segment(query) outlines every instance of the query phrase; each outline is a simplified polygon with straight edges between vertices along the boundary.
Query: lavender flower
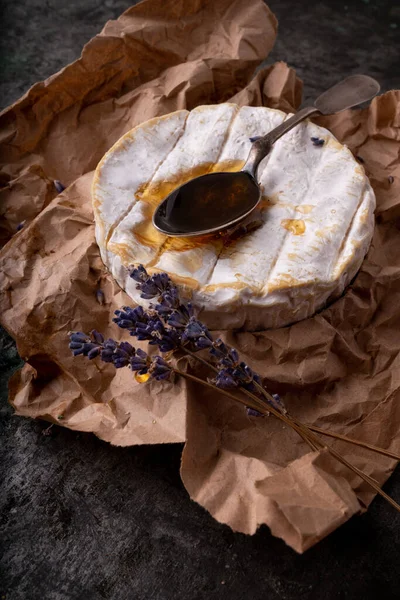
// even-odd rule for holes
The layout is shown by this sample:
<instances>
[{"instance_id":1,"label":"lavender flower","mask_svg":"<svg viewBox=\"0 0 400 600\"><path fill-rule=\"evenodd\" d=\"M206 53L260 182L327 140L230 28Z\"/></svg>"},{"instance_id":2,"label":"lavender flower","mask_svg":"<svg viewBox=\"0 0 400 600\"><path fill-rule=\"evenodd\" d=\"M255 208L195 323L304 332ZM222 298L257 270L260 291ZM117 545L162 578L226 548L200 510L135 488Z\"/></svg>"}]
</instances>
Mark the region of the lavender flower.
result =
<instances>
[{"instance_id":1,"label":"lavender flower","mask_svg":"<svg viewBox=\"0 0 400 600\"><path fill-rule=\"evenodd\" d=\"M273 394L272 396L275 402L274 401L275 408L280 407L282 412L286 413L288 411L286 411L278 394ZM248 407L246 407L246 411L248 415L248 416L259 417L265 417L266 415L252 408Z\"/></svg>"},{"instance_id":2,"label":"lavender flower","mask_svg":"<svg viewBox=\"0 0 400 600\"><path fill-rule=\"evenodd\" d=\"M216 339L208 351L217 361L218 374L214 380L216 386L226 389L240 386L253 393L259 394L260 390L259 387L262 386L262 378L256 373L244 362L239 360L239 355L236 349L227 346L221 339Z\"/></svg>"},{"instance_id":3,"label":"lavender flower","mask_svg":"<svg viewBox=\"0 0 400 600\"><path fill-rule=\"evenodd\" d=\"M182 334L181 341L183 346L187 342L195 350L202 350L208 348L212 346L213 339L206 326L194 317L190 317L189 321L184 330Z\"/></svg>"},{"instance_id":4,"label":"lavender flower","mask_svg":"<svg viewBox=\"0 0 400 600\"><path fill-rule=\"evenodd\" d=\"M150 370L151 376L158 380L165 380L170 379L173 372L170 365L160 356L156 356L153 360Z\"/></svg>"},{"instance_id":5,"label":"lavender flower","mask_svg":"<svg viewBox=\"0 0 400 600\"><path fill-rule=\"evenodd\" d=\"M131 278L138 282L137 288L142 292L140 296L144 299L151 299L162 294L164 292L169 291L175 287L167 273L157 273L151 276L149 276L143 265L139 265L139 267L133 269L130 274Z\"/></svg>"},{"instance_id":6,"label":"lavender flower","mask_svg":"<svg viewBox=\"0 0 400 600\"><path fill-rule=\"evenodd\" d=\"M239 357L237 351L233 348L228 348L224 342L219 338L213 342L212 346L210 349L210 354L216 358L219 364L228 367L236 367L239 363Z\"/></svg>"},{"instance_id":7,"label":"lavender flower","mask_svg":"<svg viewBox=\"0 0 400 600\"><path fill-rule=\"evenodd\" d=\"M176 287L172 287L162 293L161 297L158 304L154 308L157 313L162 316L168 317L173 311L182 308L180 303L180 299L178 291Z\"/></svg>"},{"instance_id":8,"label":"lavender flower","mask_svg":"<svg viewBox=\"0 0 400 600\"><path fill-rule=\"evenodd\" d=\"M74 356L82 355L86 356L90 359L92 359L99 355L101 350L102 344L104 340L103 336L94 329L89 336L81 332L70 332L70 342L69 347L72 351Z\"/></svg>"},{"instance_id":9,"label":"lavender flower","mask_svg":"<svg viewBox=\"0 0 400 600\"><path fill-rule=\"evenodd\" d=\"M181 342L181 336L175 329L171 328L165 328L161 321L158 321L155 325L152 334L152 339L149 343L153 345L157 345L162 353L169 352L176 349L180 346Z\"/></svg>"},{"instance_id":10,"label":"lavender flower","mask_svg":"<svg viewBox=\"0 0 400 600\"><path fill-rule=\"evenodd\" d=\"M65 186L58 180L54 180L54 182L53 182L57 192L60 194L61 193L65 190Z\"/></svg>"},{"instance_id":11,"label":"lavender flower","mask_svg":"<svg viewBox=\"0 0 400 600\"><path fill-rule=\"evenodd\" d=\"M118 342L112 339L104 340L104 336L94 330L88 335L82 332L70 332L70 348L75 356L82 354L90 359L99 356L103 362L111 363L117 368L128 367L139 375L149 374L149 378L151 377L157 380L163 380L170 379L173 372L173 370L169 363L159 356L152 358L140 348L136 349L128 342Z\"/></svg>"},{"instance_id":12,"label":"lavender flower","mask_svg":"<svg viewBox=\"0 0 400 600\"><path fill-rule=\"evenodd\" d=\"M143 265L139 265L138 267L132 269L131 274L130 272L130 277L139 283L142 283L146 281L149 277L149 276L146 270Z\"/></svg>"},{"instance_id":13,"label":"lavender flower","mask_svg":"<svg viewBox=\"0 0 400 600\"><path fill-rule=\"evenodd\" d=\"M110 338L104 342L102 346L101 357L102 361L108 363L113 363L114 353L118 346L116 341Z\"/></svg>"},{"instance_id":14,"label":"lavender flower","mask_svg":"<svg viewBox=\"0 0 400 600\"><path fill-rule=\"evenodd\" d=\"M114 350L112 357L112 362L116 368L120 368L128 366L133 358L137 352L130 343L126 342L120 342ZM101 354L101 358L104 360L103 356L104 350ZM108 340L109 344L112 340Z\"/></svg>"},{"instance_id":15,"label":"lavender flower","mask_svg":"<svg viewBox=\"0 0 400 600\"><path fill-rule=\"evenodd\" d=\"M168 352L177 348L180 343L180 335L172 328L166 328L160 318L156 315L152 315L144 311L141 306L134 308L124 306L122 310L115 311L116 316L113 320L119 327L129 330L130 335L134 336L140 341L148 341L152 345L158 345L161 352Z\"/></svg>"},{"instance_id":16,"label":"lavender flower","mask_svg":"<svg viewBox=\"0 0 400 600\"><path fill-rule=\"evenodd\" d=\"M248 416L258 417L262 417L265 416L264 414L250 407L246 407L246 411Z\"/></svg>"},{"instance_id":17,"label":"lavender flower","mask_svg":"<svg viewBox=\"0 0 400 600\"><path fill-rule=\"evenodd\" d=\"M125 306L115 312L114 322L139 340L148 341L150 345L156 345L163 354L180 348L194 351L207 350L214 359L217 370L213 383L221 389L242 388L259 396L263 387L261 377L250 368L245 362L241 361L236 349L228 346L220 339L214 340L207 327L195 317L192 304L181 302L178 290L166 273L157 273L151 276L141 264L131 271L130 276L137 282L142 298L148 299L157 298L157 304L150 304L148 311L139 306L134 308ZM71 332L70 337L70 347L74 355L83 355L91 359L99 356L104 362L113 363L116 368L128 367L136 373L135 377L142 383L151 377L158 380L170 379L174 371L167 361L160 356L151 357L141 349L136 349L127 342L117 342L112 339L105 340L99 332L93 330L89 335L79 332ZM279 396L274 395L274 405L282 412L286 412ZM260 414L252 409L248 409L248 414Z\"/></svg>"},{"instance_id":18,"label":"lavender flower","mask_svg":"<svg viewBox=\"0 0 400 600\"><path fill-rule=\"evenodd\" d=\"M163 328L163 325L160 319L156 316L154 317L149 317L147 322L137 322L135 329L130 330L130 334L135 337L140 341L150 341L150 343L154 343L154 337L156 332L158 328Z\"/></svg>"},{"instance_id":19,"label":"lavender flower","mask_svg":"<svg viewBox=\"0 0 400 600\"><path fill-rule=\"evenodd\" d=\"M149 315L147 314L141 306L134 308L128 306L124 306L121 310L116 310L115 313L116 317L113 318L113 322L114 322L120 327L124 329L135 329L138 323L142 323L147 324L150 319Z\"/></svg>"},{"instance_id":20,"label":"lavender flower","mask_svg":"<svg viewBox=\"0 0 400 600\"><path fill-rule=\"evenodd\" d=\"M194 318L194 312L191 303L187 303L187 305L179 305L177 309L171 311L168 317L167 322L170 326L175 328L180 329L186 328L190 321L193 316Z\"/></svg>"},{"instance_id":21,"label":"lavender flower","mask_svg":"<svg viewBox=\"0 0 400 600\"><path fill-rule=\"evenodd\" d=\"M212 381L218 388L225 389L231 389L239 386L233 374L231 369L227 368L219 370L216 376Z\"/></svg>"},{"instance_id":22,"label":"lavender flower","mask_svg":"<svg viewBox=\"0 0 400 600\"><path fill-rule=\"evenodd\" d=\"M134 371L139 372L139 374L143 374L147 373L151 364L151 359L148 354L139 348L136 351L135 355L131 358L130 363L130 368Z\"/></svg>"},{"instance_id":23,"label":"lavender flower","mask_svg":"<svg viewBox=\"0 0 400 600\"><path fill-rule=\"evenodd\" d=\"M325 142L325 140L317 137L312 137L310 138L314 146L323 146Z\"/></svg>"}]
</instances>

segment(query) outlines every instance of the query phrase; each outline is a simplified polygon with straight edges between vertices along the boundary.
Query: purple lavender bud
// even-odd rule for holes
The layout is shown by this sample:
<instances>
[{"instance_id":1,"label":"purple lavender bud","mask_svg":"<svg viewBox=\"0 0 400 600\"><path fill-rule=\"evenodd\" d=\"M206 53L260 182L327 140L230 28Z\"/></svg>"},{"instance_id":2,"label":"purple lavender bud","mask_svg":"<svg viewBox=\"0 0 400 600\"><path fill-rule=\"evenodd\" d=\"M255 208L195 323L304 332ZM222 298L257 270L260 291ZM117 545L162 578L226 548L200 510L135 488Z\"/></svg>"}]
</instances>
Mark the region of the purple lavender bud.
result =
<instances>
[{"instance_id":1,"label":"purple lavender bud","mask_svg":"<svg viewBox=\"0 0 400 600\"><path fill-rule=\"evenodd\" d=\"M207 329L205 325L196 319L192 317L186 327L183 335L186 340L194 340L199 337L205 336L209 339L212 340L211 336Z\"/></svg>"},{"instance_id":2,"label":"purple lavender bud","mask_svg":"<svg viewBox=\"0 0 400 600\"><path fill-rule=\"evenodd\" d=\"M82 347L82 344L78 342L70 342L69 347L72 350L76 350Z\"/></svg>"},{"instance_id":3,"label":"purple lavender bud","mask_svg":"<svg viewBox=\"0 0 400 600\"><path fill-rule=\"evenodd\" d=\"M154 317L149 319L148 323L138 322L136 325L135 329L131 331L131 335L135 336L138 340L142 341L147 340L151 342L149 343L155 344L158 342L155 340L160 338L161 334L164 330L164 326L158 317Z\"/></svg>"},{"instance_id":4,"label":"purple lavender bud","mask_svg":"<svg viewBox=\"0 0 400 600\"><path fill-rule=\"evenodd\" d=\"M163 353L169 352L179 347L180 343L180 337L176 331L172 330L166 330L165 334L162 336L161 340L157 341L160 351Z\"/></svg>"},{"instance_id":5,"label":"purple lavender bud","mask_svg":"<svg viewBox=\"0 0 400 600\"><path fill-rule=\"evenodd\" d=\"M128 366L133 358L135 356L136 352L132 345L127 342L121 342L114 350L112 356L112 362L116 368L120 368Z\"/></svg>"},{"instance_id":6,"label":"purple lavender bud","mask_svg":"<svg viewBox=\"0 0 400 600\"><path fill-rule=\"evenodd\" d=\"M190 320L193 315L192 306L190 304L189 309L183 305L180 305L178 309L172 311L167 321L168 325L175 328L181 329L186 327L190 321Z\"/></svg>"},{"instance_id":7,"label":"purple lavender bud","mask_svg":"<svg viewBox=\"0 0 400 600\"><path fill-rule=\"evenodd\" d=\"M310 138L314 146L323 146L325 142L325 140L317 137L312 137Z\"/></svg>"},{"instance_id":8,"label":"purple lavender bud","mask_svg":"<svg viewBox=\"0 0 400 600\"><path fill-rule=\"evenodd\" d=\"M178 310L180 306L180 300L178 291L175 286L171 286L167 291L163 292L160 299L158 304L154 307L157 312L161 315L166 317L174 310Z\"/></svg>"},{"instance_id":9,"label":"purple lavender bud","mask_svg":"<svg viewBox=\"0 0 400 600\"><path fill-rule=\"evenodd\" d=\"M146 352L138 348L135 355L130 360L130 366L133 371L137 371L143 374L147 372L148 368L151 363L150 359Z\"/></svg>"},{"instance_id":10,"label":"purple lavender bud","mask_svg":"<svg viewBox=\"0 0 400 600\"><path fill-rule=\"evenodd\" d=\"M239 362L239 356L237 350L233 348L230 348L229 353L229 355L231 359L234 364L238 364Z\"/></svg>"},{"instance_id":11,"label":"purple lavender bud","mask_svg":"<svg viewBox=\"0 0 400 600\"><path fill-rule=\"evenodd\" d=\"M146 368L146 366L139 358L135 357L130 362L131 369L134 371L141 371Z\"/></svg>"},{"instance_id":12,"label":"purple lavender bud","mask_svg":"<svg viewBox=\"0 0 400 600\"><path fill-rule=\"evenodd\" d=\"M65 186L58 180L54 180L54 184L55 188L59 194L63 192L65 190Z\"/></svg>"},{"instance_id":13,"label":"purple lavender bud","mask_svg":"<svg viewBox=\"0 0 400 600\"><path fill-rule=\"evenodd\" d=\"M195 345L196 349L200 351L205 349L210 348L211 343L209 339L209 338L203 336L198 338L195 341Z\"/></svg>"},{"instance_id":14,"label":"purple lavender bud","mask_svg":"<svg viewBox=\"0 0 400 600\"><path fill-rule=\"evenodd\" d=\"M265 416L264 414L252 408L248 407L246 407L246 411L249 417L250 416L257 417L261 417Z\"/></svg>"},{"instance_id":15,"label":"purple lavender bud","mask_svg":"<svg viewBox=\"0 0 400 600\"><path fill-rule=\"evenodd\" d=\"M237 387L238 385L235 379L229 369L223 369L219 371L214 380L216 386L222 389L229 389Z\"/></svg>"},{"instance_id":16,"label":"purple lavender bud","mask_svg":"<svg viewBox=\"0 0 400 600\"><path fill-rule=\"evenodd\" d=\"M170 278L167 273L163 272L161 273L157 273L151 277L153 281L161 291L165 291L169 289L172 285L171 279Z\"/></svg>"},{"instance_id":17,"label":"purple lavender bud","mask_svg":"<svg viewBox=\"0 0 400 600\"><path fill-rule=\"evenodd\" d=\"M278 408L285 414L287 413L287 411L279 395L277 394L272 394L273 397Z\"/></svg>"},{"instance_id":18,"label":"purple lavender bud","mask_svg":"<svg viewBox=\"0 0 400 600\"><path fill-rule=\"evenodd\" d=\"M130 273L130 277L139 283L141 283L145 281L149 278L149 276L146 270L143 266L144 265L140 265L136 268L133 268L131 272Z\"/></svg>"},{"instance_id":19,"label":"purple lavender bud","mask_svg":"<svg viewBox=\"0 0 400 600\"><path fill-rule=\"evenodd\" d=\"M82 343L89 341L89 338L85 333L81 332L69 332L69 334L71 342L75 342Z\"/></svg>"},{"instance_id":20,"label":"purple lavender bud","mask_svg":"<svg viewBox=\"0 0 400 600\"><path fill-rule=\"evenodd\" d=\"M113 358L114 352L117 346L117 344L114 340L110 339L109 339L104 342L101 352L101 358L103 362L109 363L113 362Z\"/></svg>"},{"instance_id":21,"label":"purple lavender bud","mask_svg":"<svg viewBox=\"0 0 400 600\"><path fill-rule=\"evenodd\" d=\"M142 292L141 297L145 299L151 299L161 294L169 289L173 285L169 277L166 273L156 273L145 281L141 283L138 287Z\"/></svg>"},{"instance_id":22,"label":"purple lavender bud","mask_svg":"<svg viewBox=\"0 0 400 600\"><path fill-rule=\"evenodd\" d=\"M106 363L112 363L113 361L113 355L114 351L112 349L108 348L101 350L101 360Z\"/></svg>"},{"instance_id":23,"label":"purple lavender bud","mask_svg":"<svg viewBox=\"0 0 400 600\"><path fill-rule=\"evenodd\" d=\"M169 364L160 356L156 356L153 360L150 370L152 377L157 380L165 380L171 378L172 370Z\"/></svg>"},{"instance_id":24,"label":"purple lavender bud","mask_svg":"<svg viewBox=\"0 0 400 600\"><path fill-rule=\"evenodd\" d=\"M132 329L136 326L138 322L147 323L150 317L146 314L141 306L134 308L125 306L120 310L116 310L114 314L117 316L112 320L120 327L126 329Z\"/></svg>"},{"instance_id":25,"label":"purple lavender bud","mask_svg":"<svg viewBox=\"0 0 400 600\"><path fill-rule=\"evenodd\" d=\"M88 353L87 355L90 360L91 360L99 356L101 349L99 346L94 346Z\"/></svg>"},{"instance_id":26,"label":"purple lavender bud","mask_svg":"<svg viewBox=\"0 0 400 600\"><path fill-rule=\"evenodd\" d=\"M254 374L250 367L243 362L240 363L240 368L244 374L248 381L247 382L253 381L254 375Z\"/></svg>"},{"instance_id":27,"label":"purple lavender bud","mask_svg":"<svg viewBox=\"0 0 400 600\"><path fill-rule=\"evenodd\" d=\"M77 356L83 354L83 346L79 347L81 348L75 349L72 350L73 356ZM71 349L71 346L70 347Z\"/></svg>"},{"instance_id":28,"label":"purple lavender bud","mask_svg":"<svg viewBox=\"0 0 400 600\"><path fill-rule=\"evenodd\" d=\"M105 304L105 297L104 292L100 289L99 288L96 292L96 299L98 303L98 304L103 305Z\"/></svg>"},{"instance_id":29,"label":"purple lavender bud","mask_svg":"<svg viewBox=\"0 0 400 600\"><path fill-rule=\"evenodd\" d=\"M143 290L141 294L140 293L140 297L146 300L148 300L152 299L158 294L158 290L151 284L149 284L145 289L141 288Z\"/></svg>"},{"instance_id":30,"label":"purple lavender bud","mask_svg":"<svg viewBox=\"0 0 400 600\"><path fill-rule=\"evenodd\" d=\"M214 341L211 348L210 347L210 352L214 357L218 359L222 359L227 356L228 352L228 349L224 343L219 337L218 339Z\"/></svg>"},{"instance_id":31,"label":"purple lavender bud","mask_svg":"<svg viewBox=\"0 0 400 600\"><path fill-rule=\"evenodd\" d=\"M183 343L181 344L190 343L195 350L202 350L208 348L212 346L212 338L206 326L195 318L196 317L191 317L182 335L181 342Z\"/></svg>"},{"instance_id":32,"label":"purple lavender bud","mask_svg":"<svg viewBox=\"0 0 400 600\"><path fill-rule=\"evenodd\" d=\"M88 356L88 354L97 344L93 344L91 338L82 332L69 332L70 343L69 347L72 351L73 355L76 356L83 354L84 356Z\"/></svg>"},{"instance_id":33,"label":"purple lavender bud","mask_svg":"<svg viewBox=\"0 0 400 600\"><path fill-rule=\"evenodd\" d=\"M117 322L117 323L120 328L126 329L130 329L134 326L132 322L132 321L121 319L117 321L116 319L113 319L113 321Z\"/></svg>"},{"instance_id":34,"label":"purple lavender bud","mask_svg":"<svg viewBox=\"0 0 400 600\"><path fill-rule=\"evenodd\" d=\"M95 344L90 342L91 343L87 343L83 344L83 348L82 352L84 356L88 356L91 351L96 349L99 347Z\"/></svg>"},{"instance_id":35,"label":"purple lavender bud","mask_svg":"<svg viewBox=\"0 0 400 600\"><path fill-rule=\"evenodd\" d=\"M143 360L148 358L148 354L144 351L142 349L138 348L136 351L136 355Z\"/></svg>"},{"instance_id":36,"label":"purple lavender bud","mask_svg":"<svg viewBox=\"0 0 400 600\"><path fill-rule=\"evenodd\" d=\"M21 230L24 226L26 222L26 220L25 220L21 222L17 225L16 230L17 232Z\"/></svg>"},{"instance_id":37,"label":"purple lavender bud","mask_svg":"<svg viewBox=\"0 0 400 600\"><path fill-rule=\"evenodd\" d=\"M92 330L90 333L90 335L93 341L98 344L103 344L104 340L104 338L102 334L96 330Z\"/></svg>"},{"instance_id":38,"label":"purple lavender bud","mask_svg":"<svg viewBox=\"0 0 400 600\"><path fill-rule=\"evenodd\" d=\"M127 342L124 341L119 344L119 348L128 354L133 355L135 354L135 348L128 342Z\"/></svg>"},{"instance_id":39,"label":"purple lavender bud","mask_svg":"<svg viewBox=\"0 0 400 600\"><path fill-rule=\"evenodd\" d=\"M145 299L151 299L162 294L162 293L170 290L174 287L167 273L156 273L150 277L143 265L140 265L131 271L130 275L138 284L137 288L142 292L141 297Z\"/></svg>"}]
</instances>

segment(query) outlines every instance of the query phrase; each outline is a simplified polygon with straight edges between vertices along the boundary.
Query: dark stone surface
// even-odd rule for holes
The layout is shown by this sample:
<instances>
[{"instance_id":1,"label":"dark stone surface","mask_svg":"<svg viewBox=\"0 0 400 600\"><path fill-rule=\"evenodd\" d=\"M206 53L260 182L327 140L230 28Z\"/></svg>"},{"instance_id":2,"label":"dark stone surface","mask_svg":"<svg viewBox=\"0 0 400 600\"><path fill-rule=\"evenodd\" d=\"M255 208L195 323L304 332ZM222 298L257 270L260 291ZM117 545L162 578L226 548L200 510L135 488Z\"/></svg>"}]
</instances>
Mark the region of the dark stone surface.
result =
<instances>
[{"instance_id":1,"label":"dark stone surface","mask_svg":"<svg viewBox=\"0 0 400 600\"><path fill-rule=\"evenodd\" d=\"M0 460L1 476L0 499L0 598L8 600L138 600L213 599L248 600L392 599L399 598L400 516L382 500L375 500L367 514L354 518L304 555L298 556L263 528L253 537L233 533L230 529L215 522L202 508L190 501L178 475L181 445L116 449L88 434L79 434L53 426L46 436L47 424L15 417L6 401L6 380L21 363L11 339L3 333L0 339ZM359 0L310 2L306 0L273 0L269 3L280 21L279 39L269 61L284 60L294 67L305 82L305 98L311 98L348 73L365 72L379 78L384 91L400 85L399 47L400 9L393 2ZM3 106L18 98L33 83L46 77L79 56L81 48L109 19L116 17L132 3L125 0L68 0L2 0L0 100ZM396 471L384 489L400 503L400 471Z\"/></svg>"}]
</instances>

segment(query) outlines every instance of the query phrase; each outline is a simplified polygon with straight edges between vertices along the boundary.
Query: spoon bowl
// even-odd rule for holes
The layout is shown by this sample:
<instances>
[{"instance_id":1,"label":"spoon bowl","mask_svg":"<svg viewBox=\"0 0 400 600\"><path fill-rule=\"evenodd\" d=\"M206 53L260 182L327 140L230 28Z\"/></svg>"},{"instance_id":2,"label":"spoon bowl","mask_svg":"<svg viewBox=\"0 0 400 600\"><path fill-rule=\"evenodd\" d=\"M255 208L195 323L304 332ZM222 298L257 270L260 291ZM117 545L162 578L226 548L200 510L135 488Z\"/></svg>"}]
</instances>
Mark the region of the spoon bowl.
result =
<instances>
[{"instance_id":1,"label":"spoon bowl","mask_svg":"<svg viewBox=\"0 0 400 600\"><path fill-rule=\"evenodd\" d=\"M209 234L234 225L243 219L254 210L260 199L261 195L260 189L254 177L248 171L239 171L237 172L219 172L207 174L196 178L184 184L175 190L160 204L153 217L153 224L158 230L171 236L178 237L182 236L186 237Z\"/></svg>"},{"instance_id":2,"label":"spoon bowl","mask_svg":"<svg viewBox=\"0 0 400 600\"><path fill-rule=\"evenodd\" d=\"M261 200L261 191L257 181L257 170L261 161L271 150L274 142L306 118L318 114L333 114L360 104L372 98L379 92L380 86L373 78L363 75L354 75L343 80L319 96L312 107L305 107L263 137L253 138L249 155L243 169L238 172L224 172L210 173L193 179L174 190L160 203L153 216L153 224L156 229L165 234L174 237L191 237L219 232L236 224L246 217L254 210Z\"/></svg>"}]
</instances>

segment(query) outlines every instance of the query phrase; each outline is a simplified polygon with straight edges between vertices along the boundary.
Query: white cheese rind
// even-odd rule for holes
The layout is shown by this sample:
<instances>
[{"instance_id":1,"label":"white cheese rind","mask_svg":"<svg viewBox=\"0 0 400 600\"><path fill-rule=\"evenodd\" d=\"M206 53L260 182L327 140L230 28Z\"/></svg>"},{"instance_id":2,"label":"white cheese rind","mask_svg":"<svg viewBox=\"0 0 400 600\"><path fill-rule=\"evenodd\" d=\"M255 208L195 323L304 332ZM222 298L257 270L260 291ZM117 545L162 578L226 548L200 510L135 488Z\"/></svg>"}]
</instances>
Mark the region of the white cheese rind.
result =
<instances>
[{"instance_id":1,"label":"white cheese rind","mask_svg":"<svg viewBox=\"0 0 400 600\"><path fill-rule=\"evenodd\" d=\"M146 131L147 123L136 128L134 137L128 134L109 151L96 171L94 196L97 239L103 260L119 283L136 302L143 303L129 275L129 265L142 263L151 270L165 270L178 282L183 284L209 327L219 329L244 328L254 330L280 327L311 316L328 302L338 297L356 274L369 247L374 225L375 196L363 169L345 146L341 145L330 132L307 121L301 124L280 139L259 166L258 179L263 191L263 200L255 215L263 221L261 227L224 247L220 239L197 243L177 243L155 232L151 224L152 198L139 195L144 186L151 190L190 177L197 167L223 164L246 160L251 144L249 137L266 134L289 116L282 112L262 107L237 107L231 103L197 108L189 113L179 111L165 117L162 128L153 120L154 137L158 136L157 128L173 136L170 120L179 130L165 153L164 145L155 142L144 151L141 145L141 127ZM134 181L124 178L124 170L132 169L136 154L141 162L145 153L148 170ZM134 200L114 208L120 196L121 182ZM314 146L310 138L315 136L326 140L323 146Z\"/></svg>"},{"instance_id":2,"label":"white cheese rind","mask_svg":"<svg viewBox=\"0 0 400 600\"><path fill-rule=\"evenodd\" d=\"M156 170L169 155L179 139L183 134L187 117L189 112L185 110L180 110L165 116L154 118L136 127L124 135L105 155L96 169L92 187L92 196L96 225L96 237L100 247L105 247L113 229L131 209L137 201L136 192L151 179Z\"/></svg>"}]
</instances>

